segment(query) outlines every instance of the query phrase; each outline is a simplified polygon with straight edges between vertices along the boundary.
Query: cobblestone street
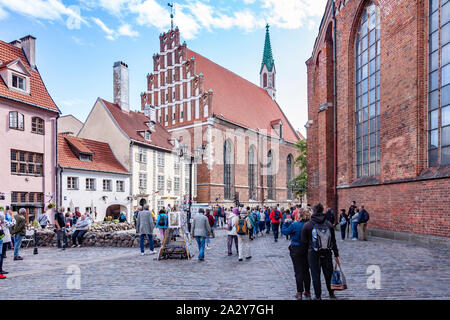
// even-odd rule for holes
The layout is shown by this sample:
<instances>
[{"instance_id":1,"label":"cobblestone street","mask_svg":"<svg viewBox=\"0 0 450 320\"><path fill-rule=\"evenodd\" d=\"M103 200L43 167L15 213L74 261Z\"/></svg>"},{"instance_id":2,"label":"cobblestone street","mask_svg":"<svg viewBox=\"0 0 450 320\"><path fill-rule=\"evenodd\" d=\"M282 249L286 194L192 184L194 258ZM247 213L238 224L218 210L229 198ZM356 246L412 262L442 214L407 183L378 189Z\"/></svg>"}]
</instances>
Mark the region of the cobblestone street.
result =
<instances>
[{"instance_id":1,"label":"cobblestone street","mask_svg":"<svg viewBox=\"0 0 450 320\"><path fill-rule=\"evenodd\" d=\"M12 261L12 252L8 250L8 257L5 262L4 269L10 272L7 279L0 282L0 299L267 299L294 299L295 285L292 265L288 252L289 242L282 238L275 244L272 235L251 240L252 260L239 262L236 255L229 257L226 253L226 232L218 229L216 238L212 240L212 249L206 251L206 262L198 262L195 257L191 260L173 260L155 261L156 255L140 256L138 248L76 248L63 251L53 248L39 248L39 255L33 255L33 249L22 250L23 261ZM450 250L413 245L409 243L378 238L370 238L368 242L358 241L338 241L343 269L346 274L349 290L335 293L338 299L450 299ZM66 288L68 266L77 265L81 271L81 290L70 290ZM381 289L367 289L367 279L366 270L371 265L378 265L381 270ZM324 298L328 297L325 288ZM197 253L196 246L192 252Z\"/></svg>"}]
</instances>

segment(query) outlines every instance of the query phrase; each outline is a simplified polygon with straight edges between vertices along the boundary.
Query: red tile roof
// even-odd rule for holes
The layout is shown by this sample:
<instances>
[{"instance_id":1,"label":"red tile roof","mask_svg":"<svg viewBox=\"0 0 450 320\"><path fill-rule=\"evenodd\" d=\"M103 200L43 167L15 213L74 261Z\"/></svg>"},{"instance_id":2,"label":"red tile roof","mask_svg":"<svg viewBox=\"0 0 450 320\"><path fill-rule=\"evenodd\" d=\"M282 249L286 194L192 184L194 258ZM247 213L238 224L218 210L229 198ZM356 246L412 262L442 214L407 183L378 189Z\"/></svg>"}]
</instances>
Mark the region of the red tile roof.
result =
<instances>
[{"instance_id":1,"label":"red tile roof","mask_svg":"<svg viewBox=\"0 0 450 320\"><path fill-rule=\"evenodd\" d=\"M115 157L107 143L60 134L58 134L58 165L62 167L93 170L120 173L129 173L119 162ZM74 154L69 145L69 141L73 144L80 146L85 150L89 150L93 152L92 161L82 161Z\"/></svg>"},{"instance_id":2,"label":"red tile roof","mask_svg":"<svg viewBox=\"0 0 450 320\"><path fill-rule=\"evenodd\" d=\"M12 61L19 58L31 74L30 85L30 94L25 94L8 89L8 88L0 76L0 96L13 99L32 104L58 112L60 111L49 94L38 71L31 68L25 55L22 49L18 48L15 46L0 40L0 61L4 63Z\"/></svg>"},{"instance_id":3,"label":"red tile roof","mask_svg":"<svg viewBox=\"0 0 450 320\"><path fill-rule=\"evenodd\" d=\"M78 152L83 153L92 154L95 153L91 150L78 139L74 138L76 137L69 136L65 136L65 139L67 142L78 150Z\"/></svg>"},{"instance_id":4,"label":"red tile roof","mask_svg":"<svg viewBox=\"0 0 450 320\"><path fill-rule=\"evenodd\" d=\"M145 144L169 150L171 150L175 147L168 141L171 137L170 133L158 123L154 123L154 131L151 131L151 141L146 140L142 135L142 132L149 129L147 123L150 122L149 118L142 113L132 111L126 112L121 109L119 105L107 101L101 98L101 100L104 104L123 132L132 140Z\"/></svg>"},{"instance_id":5,"label":"red tile roof","mask_svg":"<svg viewBox=\"0 0 450 320\"><path fill-rule=\"evenodd\" d=\"M283 123L283 139L293 142L297 142L298 138L294 130L278 104L267 94L266 90L252 83L236 74L191 50L187 48L187 58L190 59L193 55L196 62L196 73L200 74L201 71L204 75L204 90L207 91L211 88L213 90L212 111L217 116L251 129L260 131L266 130L267 134L276 135L271 126L273 120L281 119Z\"/></svg>"}]
</instances>

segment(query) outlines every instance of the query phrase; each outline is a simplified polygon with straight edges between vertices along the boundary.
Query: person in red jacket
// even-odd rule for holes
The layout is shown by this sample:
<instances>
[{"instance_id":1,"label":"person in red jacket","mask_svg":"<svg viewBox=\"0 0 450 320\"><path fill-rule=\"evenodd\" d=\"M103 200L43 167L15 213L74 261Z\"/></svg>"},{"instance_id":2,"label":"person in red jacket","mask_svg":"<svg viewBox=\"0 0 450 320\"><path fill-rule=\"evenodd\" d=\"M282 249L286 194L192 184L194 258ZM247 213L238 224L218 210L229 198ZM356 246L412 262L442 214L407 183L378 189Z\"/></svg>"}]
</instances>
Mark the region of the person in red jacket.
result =
<instances>
[{"instance_id":1,"label":"person in red jacket","mask_svg":"<svg viewBox=\"0 0 450 320\"><path fill-rule=\"evenodd\" d=\"M213 215L211 215L210 209L206 209L206 213L205 215L207 218L211 228L211 232L214 238L214 231L213 227L214 227L215 220ZM207 237L205 243L206 241L206 249L210 249L210 243L211 241L209 237Z\"/></svg>"},{"instance_id":2,"label":"person in red jacket","mask_svg":"<svg viewBox=\"0 0 450 320\"><path fill-rule=\"evenodd\" d=\"M272 230L274 237L274 241L277 242L278 240L279 230L281 218L282 217L281 213L278 209L278 208L274 206L270 214L270 218L271 222Z\"/></svg>"}]
</instances>

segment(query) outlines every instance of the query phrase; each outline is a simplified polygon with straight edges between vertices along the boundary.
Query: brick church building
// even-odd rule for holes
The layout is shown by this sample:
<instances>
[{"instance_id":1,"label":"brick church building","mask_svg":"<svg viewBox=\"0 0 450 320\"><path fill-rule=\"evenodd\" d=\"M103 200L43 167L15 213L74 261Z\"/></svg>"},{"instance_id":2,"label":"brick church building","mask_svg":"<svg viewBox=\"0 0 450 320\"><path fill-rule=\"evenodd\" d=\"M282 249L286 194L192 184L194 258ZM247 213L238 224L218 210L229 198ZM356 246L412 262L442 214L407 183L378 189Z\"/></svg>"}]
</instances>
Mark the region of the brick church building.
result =
<instances>
[{"instance_id":1,"label":"brick church building","mask_svg":"<svg viewBox=\"0 0 450 320\"><path fill-rule=\"evenodd\" d=\"M148 89L141 94L142 111L146 112L171 133L174 144L179 146L187 145L192 155L195 149L204 148L203 156L197 164L197 197L192 199L198 203L219 204L227 207L233 206L236 199L246 205L267 205L274 204L287 205L296 201L289 181L299 173L294 163L297 151L294 145L299 138L296 132L275 100L276 90L275 76L276 71L270 43L269 29L267 25L263 58L260 71L260 87L254 84L192 50L187 47L186 42L180 44L180 33L178 27L160 35L160 52L153 56L154 65L152 73L147 75Z\"/></svg>"},{"instance_id":2,"label":"brick church building","mask_svg":"<svg viewBox=\"0 0 450 320\"><path fill-rule=\"evenodd\" d=\"M331 207L348 209L352 200L364 205L372 215L368 226L376 234L399 238L424 238L423 235L440 236L444 240L450 236L450 28L450 0L397 1L365 0L328 0L311 57L306 63L308 70L308 120L307 127L308 149L308 203L321 202ZM438 239L432 236L425 239Z\"/></svg>"}]
</instances>

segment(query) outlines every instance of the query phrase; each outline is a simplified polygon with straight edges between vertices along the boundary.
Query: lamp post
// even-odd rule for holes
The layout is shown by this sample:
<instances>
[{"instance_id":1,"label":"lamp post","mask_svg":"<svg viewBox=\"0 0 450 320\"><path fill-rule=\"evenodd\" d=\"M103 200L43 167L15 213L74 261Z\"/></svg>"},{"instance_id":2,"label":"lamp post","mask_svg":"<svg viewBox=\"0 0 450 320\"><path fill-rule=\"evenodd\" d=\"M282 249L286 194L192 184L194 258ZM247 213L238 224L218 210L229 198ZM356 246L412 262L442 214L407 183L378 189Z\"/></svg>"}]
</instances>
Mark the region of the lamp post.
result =
<instances>
[{"instance_id":1,"label":"lamp post","mask_svg":"<svg viewBox=\"0 0 450 320\"><path fill-rule=\"evenodd\" d=\"M192 194L192 179L193 163L199 160L200 156L201 157L203 161L203 155L206 148L203 144L201 146L194 149L194 155L188 155L188 146L185 144L178 146L178 154L180 158L186 158L190 159L189 166L189 194L188 211L187 218L188 228L189 234L191 231L191 214Z\"/></svg>"}]
</instances>

